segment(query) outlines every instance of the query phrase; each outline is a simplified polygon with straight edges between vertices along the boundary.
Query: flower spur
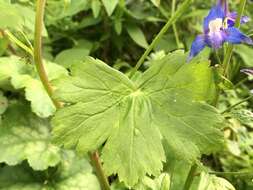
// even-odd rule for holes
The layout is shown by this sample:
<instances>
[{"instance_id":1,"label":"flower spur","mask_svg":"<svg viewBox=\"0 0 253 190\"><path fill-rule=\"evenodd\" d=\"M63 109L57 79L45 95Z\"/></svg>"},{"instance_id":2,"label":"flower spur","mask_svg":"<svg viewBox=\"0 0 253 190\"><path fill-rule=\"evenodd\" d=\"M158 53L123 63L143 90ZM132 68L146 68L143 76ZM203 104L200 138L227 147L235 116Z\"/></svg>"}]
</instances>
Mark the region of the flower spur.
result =
<instances>
[{"instance_id":1,"label":"flower spur","mask_svg":"<svg viewBox=\"0 0 253 190\"><path fill-rule=\"evenodd\" d=\"M252 39L247 36L240 31L239 29L234 27L235 22L237 15L238 14L234 12L230 13L228 10L227 2L222 1L218 1L217 5L212 8L209 13L207 17L205 17L204 22L204 33L200 35L198 35L192 44L190 53L188 58L188 62L189 61L194 57L200 53L206 46L210 47L214 49L218 49L222 47L222 45L226 42L233 44L237 44L244 43L252 45L253 43ZM241 23L245 23L249 20L248 17L242 17L241 22Z\"/></svg>"},{"instance_id":2,"label":"flower spur","mask_svg":"<svg viewBox=\"0 0 253 190\"><path fill-rule=\"evenodd\" d=\"M235 23L237 16L237 12L230 12L228 8L228 1L226 0L218 0L217 5L221 7L222 7L223 10L225 14L227 25L228 27L232 27L236 24ZM247 16L242 16L241 19L241 24L244 24L250 21L250 18Z\"/></svg>"}]
</instances>

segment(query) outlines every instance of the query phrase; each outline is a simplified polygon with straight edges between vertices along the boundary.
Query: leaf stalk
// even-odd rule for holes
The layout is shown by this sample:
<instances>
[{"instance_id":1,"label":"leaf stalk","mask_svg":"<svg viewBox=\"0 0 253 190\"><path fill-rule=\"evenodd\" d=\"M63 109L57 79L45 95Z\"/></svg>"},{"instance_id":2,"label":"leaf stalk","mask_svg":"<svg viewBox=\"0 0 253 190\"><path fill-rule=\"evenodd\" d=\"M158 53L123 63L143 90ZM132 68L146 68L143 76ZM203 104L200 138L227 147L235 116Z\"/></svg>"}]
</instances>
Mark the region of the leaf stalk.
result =
<instances>
[{"instance_id":1,"label":"leaf stalk","mask_svg":"<svg viewBox=\"0 0 253 190\"><path fill-rule=\"evenodd\" d=\"M91 161L97 175L98 179L99 179L102 190L110 190L110 186L108 182L107 178L104 173L105 172L100 172L103 171L102 165L100 161L98 151L93 152L95 153L90 153L90 155Z\"/></svg>"},{"instance_id":2,"label":"leaf stalk","mask_svg":"<svg viewBox=\"0 0 253 190\"><path fill-rule=\"evenodd\" d=\"M189 172L183 188L183 190L189 190L193 182L197 169L198 165L197 167L197 164L193 164L191 167L190 171Z\"/></svg>"},{"instance_id":3,"label":"leaf stalk","mask_svg":"<svg viewBox=\"0 0 253 190\"><path fill-rule=\"evenodd\" d=\"M44 12L45 8L46 0L37 0L36 9L35 27L34 46L34 59L36 68L41 81L44 87L50 98L54 104L56 108L60 108L61 106L61 104L53 98L53 91L52 87L49 82L47 74L45 68L43 64L42 53L42 31L44 16Z\"/></svg>"},{"instance_id":4,"label":"leaf stalk","mask_svg":"<svg viewBox=\"0 0 253 190\"><path fill-rule=\"evenodd\" d=\"M37 71L41 81L47 93L57 109L61 108L62 104L53 98L53 89L48 79L48 77L43 63L42 54L42 32L44 16L46 1L47 0L37 0L36 9L35 27L34 48L34 59ZM90 158L93 164L93 166L97 174L100 183L102 187L105 187L104 190L110 190L110 187L106 177L102 168L101 161L100 163L99 155L98 151L96 151L90 155Z\"/></svg>"}]
</instances>

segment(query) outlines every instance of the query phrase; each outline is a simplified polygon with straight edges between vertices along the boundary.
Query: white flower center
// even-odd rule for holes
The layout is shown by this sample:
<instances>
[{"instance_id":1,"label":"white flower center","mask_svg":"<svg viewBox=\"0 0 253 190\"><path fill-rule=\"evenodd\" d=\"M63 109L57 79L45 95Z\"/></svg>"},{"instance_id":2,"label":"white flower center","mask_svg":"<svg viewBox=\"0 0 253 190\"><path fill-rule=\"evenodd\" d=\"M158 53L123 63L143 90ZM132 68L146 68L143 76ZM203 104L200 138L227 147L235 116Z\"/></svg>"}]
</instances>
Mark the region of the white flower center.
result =
<instances>
[{"instance_id":1,"label":"white flower center","mask_svg":"<svg viewBox=\"0 0 253 190\"><path fill-rule=\"evenodd\" d=\"M221 18L217 18L214 20L210 21L209 25L209 29L210 33L215 33L220 31L223 25L223 22Z\"/></svg>"}]
</instances>

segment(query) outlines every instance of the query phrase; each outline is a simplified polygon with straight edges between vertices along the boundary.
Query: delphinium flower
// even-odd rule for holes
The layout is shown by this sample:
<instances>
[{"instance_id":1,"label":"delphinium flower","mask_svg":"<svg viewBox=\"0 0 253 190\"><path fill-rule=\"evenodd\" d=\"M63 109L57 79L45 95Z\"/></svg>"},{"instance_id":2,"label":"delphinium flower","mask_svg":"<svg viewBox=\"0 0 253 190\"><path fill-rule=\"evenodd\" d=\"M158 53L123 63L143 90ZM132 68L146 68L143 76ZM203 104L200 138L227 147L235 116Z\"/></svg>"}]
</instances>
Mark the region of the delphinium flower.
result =
<instances>
[{"instance_id":1,"label":"delphinium flower","mask_svg":"<svg viewBox=\"0 0 253 190\"><path fill-rule=\"evenodd\" d=\"M190 53L188 60L189 61L198 54L207 46L215 50L219 49L226 42L233 44L237 44L244 43L252 45L253 43L252 39L247 36L241 32L238 28L234 27L237 14L236 12L229 12L228 8L227 1L222 0L218 0L218 2L210 11L208 15L204 20L203 29L204 30L203 34L197 36L195 40L193 41ZM241 24L246 22L250 19L247 17L242 17Z\"/></svg>"}]
</instances>

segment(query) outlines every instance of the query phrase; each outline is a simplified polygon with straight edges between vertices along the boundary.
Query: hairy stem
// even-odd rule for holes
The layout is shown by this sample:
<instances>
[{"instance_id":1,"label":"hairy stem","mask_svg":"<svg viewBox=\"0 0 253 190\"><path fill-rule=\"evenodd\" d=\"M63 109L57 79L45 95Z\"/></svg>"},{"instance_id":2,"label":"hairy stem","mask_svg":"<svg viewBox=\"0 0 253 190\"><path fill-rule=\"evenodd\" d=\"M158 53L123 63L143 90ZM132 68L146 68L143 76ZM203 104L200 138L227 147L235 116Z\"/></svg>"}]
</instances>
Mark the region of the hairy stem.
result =
<instances>
[{"instance_id":1,"label":"hairy stem","mask_svg":"<svg viewBox=\"0 0 253 190\"><path fill-rule=\"evenodd\" d=\"M60 108L61 106L61 104L53 98L53 90L49 82L47 74L43 64L42 55L42 31L44 15L44 11L46 0L37 0L36 9L35 29L34 46L34 57L35 65L41 81L44 87L55 106L56 108Z\"/></svg>"},{"instance_id":2,"label":"hairy stem","mask_svg":"<svg viewBox=\"0 0 253 190\"><path fill-rule=\"evenodd\" d=\"M37 0L36 11L35 27L34 48L34 59L37 71L39 75L41 81L46 91L57 109L61 108L62 107L61 103L54 99L53 96L53 90L49 82L47 74L43 64L42 53L42 31L44 16L44 12L45 8L46 0ZM105 187L104 190L110 190L110 188L106 177L102 168L102 166L100 162L99 157L98 151L96 151L90 155L90 158L93 164L93 166L97 174L100 183L102 187Z\"/></svg>"},{"instance_id":3,"label":"hairy stem","mask_svg":"<svg viewBox=\"0 0 253 190\"><path fill-rule=\"evenodd\" d=\"M165 33L166 33L170 26L174 24L177 20L184 12L189 6L189 5L192 0L185 0L176 12L170 18L161 30L157 35L149 46L141 57L138 61L135 67L130 74L130 79L133 76L144 62L147 57L153 49L158 43Z\"/></svg>"},{"instance_id":4,"label":"hairy stem","mask_svg":"<svg viewBox=\"0 0 253 190\"><path fill-rule=\"evenodd\" d=\"M105 172L100 172L103 171L101 162L100 161L98 151L93 152L95 153L90 153L90 156L92 164L95 169L96 174L100 182L100 183L102 190L110 190L110 186L108 182L107 178L104 173Z\"/></svg>"},{"instance_id":5,"label":"hairy stem","mask_svg":"<svg viewBox=\"0 0 253 190\"><path fill-rule=\"evenodd\" d=\"M191 168L189 172L187 178L183 187L183 190L189 190L193 182L197 169L197 164L193 164L191 167Z\"/></svg>"}]
</instances>

